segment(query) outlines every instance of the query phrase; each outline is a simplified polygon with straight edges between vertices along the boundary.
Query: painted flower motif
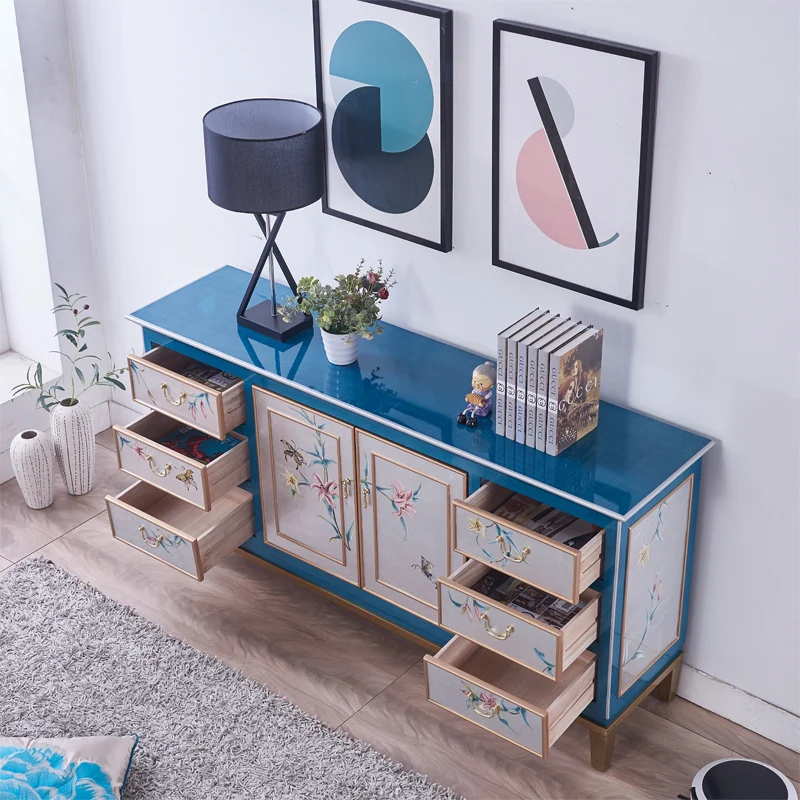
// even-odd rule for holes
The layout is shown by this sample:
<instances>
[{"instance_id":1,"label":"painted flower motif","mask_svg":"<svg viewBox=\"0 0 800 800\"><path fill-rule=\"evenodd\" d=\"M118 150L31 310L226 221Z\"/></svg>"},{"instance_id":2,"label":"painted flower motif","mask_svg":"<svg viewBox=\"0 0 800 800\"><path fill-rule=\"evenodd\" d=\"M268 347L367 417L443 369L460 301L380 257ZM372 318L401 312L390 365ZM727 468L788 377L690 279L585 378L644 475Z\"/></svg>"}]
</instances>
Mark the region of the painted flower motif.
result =
<instances>
[{"instance_id":1,"label":"painted flower motif","mask_svg":"<svg viewBox=\"0 0 800 800\"><path fill-rule=\"evenodd\" d=\"M133 450L140 459L147 459L147 454L145 449L142 445L138 443L134 443L132 447Z\"/></svg>"},{"instance_id":2,"label":"painted flower motif","mask_svg":"<svg viewBox=\"0 0 800 800\"><path fill-rule=\"evenodd\" d=\"M35 748L21 749L13 747L0 747L0 798L14 800L59 800L63 798L73 800L114 800L114 793L109 775L98 764L86 761L72 762L54 748Z\"/></svg>"},{"instance_id":3,"label":"painted flower motif","mask_svg":"<svg viewBox=\"0 0 800 800\"><path fill-rule=\"evenodd\" d=\"M410 517L416 514L416 510L414 507L414 492L410 489L404 489L398 480L392 484L393 495L392 500L396 508L391 514L399 518L406 516Z\"/></svg>"},{"instance_id":4,"label":"painted flower motif","mask_svg":"<svg viewBox=\"0 0 800 800\"><path fill-rule=\"evenodd\" d=\"M295 473L288 469L284 469L283 473L283 477L289 489L293 498L299 495L299 481Z\"/></svg>"},{"instance_id":5,"label":"painted flower motif","mask_svg":"<svg viewBox=\"0 0 800 800\"><path fill-rule=\"evenodd\" d=\"M467 518L468 526L468 531L476 532L481 535L484 535L486 527L477 515L475 518Z\"/></svg>"},{"instance_id":6,"label":"painted flower motif","mask_svg":"<svg viewBox=\"0 0 800 800\"><path fill-rule=\"evenodd\" d=\"M637 566L645 565L648 563L650 552L650 544L643 544L638 552L637 556L638 558L637 562Z\"/></svg>"},{"instance_id":7,"label":"painted flower motif","mask_svg":"<svg viewBox=\"0 0 800 800\"><path fill-rule=\"evenodd\" d=\"M480 692L479 698L483 706L488 710L492 709L498 705L497 699L495 697L484 692Z\"/></svg>"},{"instance_id":8,"label":"painted flower motif","mask_svg":"<svg viewBox=\"0 0 800 800\"><path fill-rule=\"evenodd\" d=\"M337 485L337 481L324 482L318 473L313 473L313 478L311 484L311 489L315 492L318 501L323 502L332 507L334 502L337 497L336 491Z\"/></svg>"}]
</instances>

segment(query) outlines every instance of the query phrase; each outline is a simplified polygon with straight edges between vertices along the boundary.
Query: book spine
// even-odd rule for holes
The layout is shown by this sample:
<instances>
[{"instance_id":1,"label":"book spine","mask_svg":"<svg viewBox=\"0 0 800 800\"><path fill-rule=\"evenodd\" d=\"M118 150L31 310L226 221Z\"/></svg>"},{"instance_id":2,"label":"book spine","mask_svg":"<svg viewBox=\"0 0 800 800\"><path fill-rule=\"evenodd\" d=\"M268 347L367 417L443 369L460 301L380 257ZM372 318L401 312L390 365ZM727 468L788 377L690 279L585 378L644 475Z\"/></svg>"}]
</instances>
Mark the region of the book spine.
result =
<instances>
[{"instance_id":1,"label":"book spine","mask_svg":"<svg viewBox=\"0 0 800 800\"><path fill-rule=\"evenodd\" d=\"M535 445L537 450L545 451L546 420L547 412L547 384L549 360L547 352L540 351L538 355L537 372L537 403L536 426L536 436Z\"/></svg>"},{"instance_id":2,"label":"book spine","mask_svg":"<svg viewBox=\"0 0 800 800\"><path fill-rule=\"evenodd\" d=\"M516 403L516 365L517 343L515 339L509 338L507 345L506 369L506 401L505 424L505 436L511 439L515 439Z\"/></svg>"},{"instance_id":3,"label":"book spine","mask_svg":"<svg viewBox=\"0 0 800 800\"><path fill-rule=\"evenodd\" d=\"M526 405L527 385L527 368L528 354L526 345L517 344L517 353L516 390L516 411L515 438L517 442L524 444L525 440Z\"/></svg>"},{"instance_id":4,"label":"book spine","mask_svg":"<svg viewBox=\"0 0 800 800\"><path fill-rule=\"evenodd\" d=\"M559 374L560 358L552 354L549 361L548 395L545 452L549 455L557 456L556 443L556 435L558 414Z\"/></svg>"},{"instance_id":5,"label":"book spine","mask_svg":"<svg viewBox=\"0 0 800 800\"><path fill-rule=\"evenodd\" d=\"M496 368L497 376L495 387L496 393L494 408L495 422L495 432L499 435L504 435L505 427L505 394L506 390L505 377L505 373L507 338L498 334L497 343L497 364Z\"/></svg>"},{"instance_id":6,"label":"book spine","mask_svg":"<svg viewBox=\"0 0 800 800\"><path fill-rule=\"evenodd\" d=\"M525 442L526 446L535 448L535 432L537 405L536 378L538 348L528 348L528 360L526 380L526 405Z\"/></svg>"}]
</instances>

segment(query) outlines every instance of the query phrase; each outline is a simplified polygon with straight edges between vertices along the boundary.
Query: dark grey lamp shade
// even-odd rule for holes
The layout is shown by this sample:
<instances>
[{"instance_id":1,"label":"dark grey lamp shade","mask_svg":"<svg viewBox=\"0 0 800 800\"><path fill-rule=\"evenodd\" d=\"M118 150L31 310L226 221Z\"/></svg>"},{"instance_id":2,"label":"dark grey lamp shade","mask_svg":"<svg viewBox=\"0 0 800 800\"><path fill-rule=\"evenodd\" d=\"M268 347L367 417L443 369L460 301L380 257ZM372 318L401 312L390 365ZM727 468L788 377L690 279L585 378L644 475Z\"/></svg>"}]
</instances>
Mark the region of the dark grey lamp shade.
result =
<instances>
[{"instance_id":1,"label":"dark grey lamp shade","mask_svg":"<svg viewBox=\"0 0 800 800\"><path fill-rule=\"evenodd\" d=\"M314 203L322 196L324 178L323 155L324 140L321 112L316 108L303 102L285 99L248 99L219 106L207 112L203 119L208 195L213 203L228 210L246 213L271 214L297 209Z\"/></svg>"}]
</instances>

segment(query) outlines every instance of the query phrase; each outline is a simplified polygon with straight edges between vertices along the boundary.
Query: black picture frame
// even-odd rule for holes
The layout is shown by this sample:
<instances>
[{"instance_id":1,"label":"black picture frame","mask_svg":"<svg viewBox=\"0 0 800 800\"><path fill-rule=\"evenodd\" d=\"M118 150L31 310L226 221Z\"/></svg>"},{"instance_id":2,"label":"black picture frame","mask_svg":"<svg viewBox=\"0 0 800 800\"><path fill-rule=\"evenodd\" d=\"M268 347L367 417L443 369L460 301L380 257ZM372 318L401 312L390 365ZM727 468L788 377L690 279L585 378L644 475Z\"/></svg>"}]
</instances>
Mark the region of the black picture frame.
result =
<instances>
[{"instance_id":1,"label":"black picture frame","mask_svg":"<svg viewBox=\"0 0 800 800\"><path fill-rule=\"evenodd\" d=\"M493 265L634 310L640 310L644 303L645 279L651 193L659 58L659 52L646 49L505 19L495 19L493 26L492 131L492 261ZM500 259L500 134L501 36L503 32L519 34L638 60L644 62L644 70L636 232L635 236L633 274L630 299L610 294Z\"/></svg>"},{"instance_id":2,"label":"black picture frame","mask_svg":"<svg viewBox=\"0 0 800 800\"><path fill-rule=\"evenodd\" d=\"M312 0L317 106L323 115L325 140L324 155L325 188L322 200L323 213L443 252L452 251L453 199L453 54L452 10L442 8L409 0L358 0L364 3L432 17L439 20L440 58L440 168L441 224L439 241L434 241L332 208L328 201L328 132L324 109L323 74L321 39L320 0Z\"/></svg>"}]
</instances>

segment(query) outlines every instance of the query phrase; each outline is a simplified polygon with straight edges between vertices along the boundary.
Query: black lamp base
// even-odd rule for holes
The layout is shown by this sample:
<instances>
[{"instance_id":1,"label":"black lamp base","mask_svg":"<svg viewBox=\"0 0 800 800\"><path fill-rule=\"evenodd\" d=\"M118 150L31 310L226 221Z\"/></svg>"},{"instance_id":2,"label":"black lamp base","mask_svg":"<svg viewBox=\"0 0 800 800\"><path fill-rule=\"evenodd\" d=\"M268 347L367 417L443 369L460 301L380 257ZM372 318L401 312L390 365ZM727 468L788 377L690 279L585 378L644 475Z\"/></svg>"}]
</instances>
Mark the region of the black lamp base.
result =
<instances>
[{"instance_id":1,"label":"black lamp base","mask_svg":"<svg viewBox=\"0 0 800 800\"><path fill-rule=\"evenodd\" d=\"M270 338L283 342L312 327L313 323L313 318L298 311L293 314L290 322L285 322L280 315L273 317L271 300L266 300L247 309L242 313L237 314L238 324L260 333Z\"/></svg>"}]
</instances>

